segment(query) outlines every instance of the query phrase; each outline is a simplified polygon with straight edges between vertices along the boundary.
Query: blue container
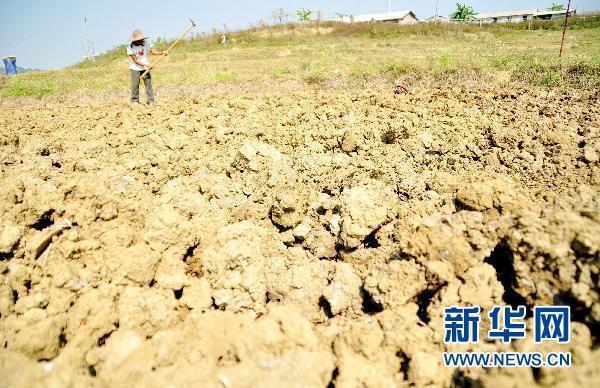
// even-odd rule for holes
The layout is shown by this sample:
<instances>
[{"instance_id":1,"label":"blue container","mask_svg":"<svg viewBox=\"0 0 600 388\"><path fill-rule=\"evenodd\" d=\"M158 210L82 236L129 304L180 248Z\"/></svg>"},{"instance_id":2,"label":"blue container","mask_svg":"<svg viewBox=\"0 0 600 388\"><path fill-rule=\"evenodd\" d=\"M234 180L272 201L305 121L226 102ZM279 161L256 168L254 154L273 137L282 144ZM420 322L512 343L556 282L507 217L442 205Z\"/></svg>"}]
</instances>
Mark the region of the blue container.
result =
<instances>
[{"instance_id":1,"label":"blue container","mask_svg":"<svg viewBox=\"0 0 600 388\"><path fill-rule=\"evenodd\" d=\"M17 74L16 57L5 57L7 58L3 58L3 60L5 68L5 73L8 75L13 74Z\"/></svg>"}]
</instances>

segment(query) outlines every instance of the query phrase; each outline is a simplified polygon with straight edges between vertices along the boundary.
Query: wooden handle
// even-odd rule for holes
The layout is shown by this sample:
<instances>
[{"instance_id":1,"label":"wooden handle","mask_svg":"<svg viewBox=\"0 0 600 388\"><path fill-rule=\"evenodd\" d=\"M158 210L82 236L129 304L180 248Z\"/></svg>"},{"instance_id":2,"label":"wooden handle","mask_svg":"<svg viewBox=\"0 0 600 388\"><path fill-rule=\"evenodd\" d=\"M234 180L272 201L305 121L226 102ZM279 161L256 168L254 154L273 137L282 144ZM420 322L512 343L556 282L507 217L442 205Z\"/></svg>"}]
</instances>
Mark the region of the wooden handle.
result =
<instances>
[{"instance_id":1,"label":"wooden handle","mask_svg":"<svg viewBox=\"0 0 600 388\"><path fill-rule=\"evenodd\" d=\"M192 21L192 23L175 41L165 52L165 53L169 53L169 52L185 35L195 27L195 25ZM155 66L166 56L164 55L160 57L153 63L149 66L151 68ZM140 77L141 78L143 78L149 71L149 69L144 71Z\"/></svg>"}]
</instances>

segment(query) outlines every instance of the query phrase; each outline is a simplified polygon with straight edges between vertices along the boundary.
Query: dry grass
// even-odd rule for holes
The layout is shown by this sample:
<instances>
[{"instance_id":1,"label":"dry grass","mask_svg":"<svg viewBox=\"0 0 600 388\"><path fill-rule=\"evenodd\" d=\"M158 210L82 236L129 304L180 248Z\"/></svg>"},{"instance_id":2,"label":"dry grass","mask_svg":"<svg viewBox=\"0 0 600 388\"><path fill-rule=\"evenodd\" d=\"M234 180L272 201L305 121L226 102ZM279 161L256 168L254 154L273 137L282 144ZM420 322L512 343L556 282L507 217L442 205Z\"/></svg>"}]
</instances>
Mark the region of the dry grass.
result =
<instances>
[{"instance_id":1,"label":"dry grass","mask_svg":"<svg viewBox=\"0 0 600 388\"><path fill-rule=\"evenodd\" d=\"M156 84L171 86L283 81L303 82L311 85L327 83L334 79L348 81L376 77L394 78L410 74L435 74L462 71L473 71L485 74L501 72L513 80L517 79L544 86L566 85L575 82L598 83L598 69L600 65L600 23L588 20L585 24L578 24L568 33L564 57L560 61L557 54L560 42L561 32L555 29L556 22L546 23L547 29L523 30L523 25L493 26L422 24L411 26L400 26L388 24L343 24L330 22L318 25L283 25L245 30L231 34L227 46L219 44L220 34L200 35L187 40L173 51L171 57L152 73ZM123 47L118 47L92 62L86 62L63 70L28 73L14 77L3 85L0 91L0 95L38 95L62 93L85 90L106 91L126 88L129 82L128 61Z\"/></svg>"}]
</instances>

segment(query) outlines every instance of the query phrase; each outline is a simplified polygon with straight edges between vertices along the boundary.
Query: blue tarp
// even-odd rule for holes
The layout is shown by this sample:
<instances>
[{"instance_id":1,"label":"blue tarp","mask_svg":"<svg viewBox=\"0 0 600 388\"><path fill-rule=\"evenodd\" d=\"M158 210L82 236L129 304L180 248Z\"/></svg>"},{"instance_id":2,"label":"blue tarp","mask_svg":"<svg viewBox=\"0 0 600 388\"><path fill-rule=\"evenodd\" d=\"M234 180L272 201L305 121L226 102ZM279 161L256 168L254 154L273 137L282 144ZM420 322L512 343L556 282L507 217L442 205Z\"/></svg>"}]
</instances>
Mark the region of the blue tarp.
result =
<instances>
[{"instance_id":1,"label":"blue tarp","mask_svg":"<svg viewBox=\"0 0 600 388\"><path fill-rule=\"evenodd\" d=\"M16 62L16 58L12 57L13 58L9 57L10 58L3 58L3 60L5 68L5 73L8 74L17 74Z\"/></svg>"}]
</instances>

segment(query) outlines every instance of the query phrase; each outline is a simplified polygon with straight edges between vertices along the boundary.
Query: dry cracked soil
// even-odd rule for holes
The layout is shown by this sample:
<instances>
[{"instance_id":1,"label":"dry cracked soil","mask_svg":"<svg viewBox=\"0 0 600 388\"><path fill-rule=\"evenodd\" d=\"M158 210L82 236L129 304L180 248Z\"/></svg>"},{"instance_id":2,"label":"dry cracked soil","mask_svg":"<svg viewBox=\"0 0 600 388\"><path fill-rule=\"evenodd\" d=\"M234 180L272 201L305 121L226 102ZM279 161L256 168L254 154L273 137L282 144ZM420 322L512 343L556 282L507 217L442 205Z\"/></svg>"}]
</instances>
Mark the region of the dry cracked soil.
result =
<instances>
[{"instance_id":1,"label":"dry cracked soil","mask_svg":"<svg viewBox=\"0 0 600 388\"><path fill-rule=\"evenodd\" d=\"M394 94L390 85L330 90L306 87L283 92L214 90L209 93L163 94L152 108L125 104L121 96L70 102L59 99L12 99L0 103L0 386L218 386L380 387L395 386L593 386L600 381L598 278L600 243L600 91L584 89L553 89L479 83L476 87L440 82ZM466 345L448 345L443 342L443 307L479 305L484 313L501 304L516 306L568 304L573 316L571 343L535 345L531 336L508 344L487 341ZM571 351L572 368L453 369L442 366L442 351L530 351Z\"/></svg>"}]
</instances>

